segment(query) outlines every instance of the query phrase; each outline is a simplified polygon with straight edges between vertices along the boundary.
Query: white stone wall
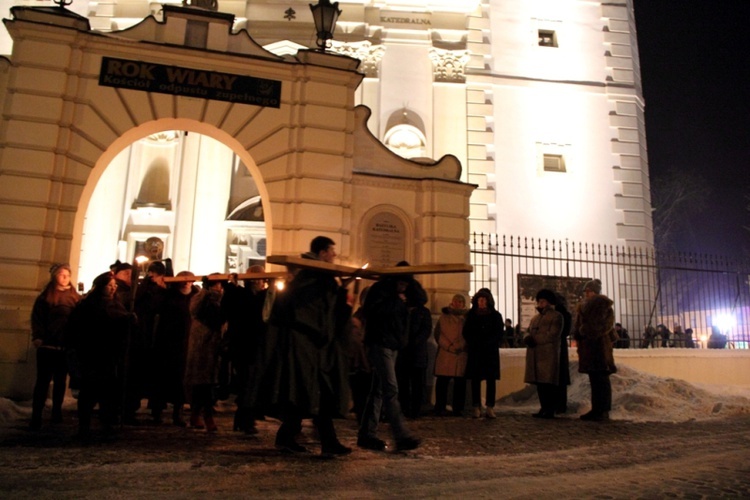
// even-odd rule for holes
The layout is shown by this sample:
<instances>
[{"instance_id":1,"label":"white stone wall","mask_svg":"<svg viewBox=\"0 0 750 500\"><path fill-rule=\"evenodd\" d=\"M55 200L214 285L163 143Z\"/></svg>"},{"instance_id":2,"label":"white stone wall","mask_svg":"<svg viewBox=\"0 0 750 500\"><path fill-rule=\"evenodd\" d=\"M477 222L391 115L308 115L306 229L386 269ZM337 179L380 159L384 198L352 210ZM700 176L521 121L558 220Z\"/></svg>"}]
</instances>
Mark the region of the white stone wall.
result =
<instances>
[{"instance_id":1,"label":"white stone wall","mask_svg":"<svg viewBox=\"0 0 750 500\"><path fill-rule=\"evenodd\" d=\"M618 366L626 366L655 376L683 380L695 384L707 384L719 387L733 386L750 388L750 352L746 350L714 349L615 349L615 361ZM498 398L524 388L525 349L500 349L502 375L497 384ZM570 361L577 361L577 354L575 348L570 350Z\"/></svg>"}]
</instances>

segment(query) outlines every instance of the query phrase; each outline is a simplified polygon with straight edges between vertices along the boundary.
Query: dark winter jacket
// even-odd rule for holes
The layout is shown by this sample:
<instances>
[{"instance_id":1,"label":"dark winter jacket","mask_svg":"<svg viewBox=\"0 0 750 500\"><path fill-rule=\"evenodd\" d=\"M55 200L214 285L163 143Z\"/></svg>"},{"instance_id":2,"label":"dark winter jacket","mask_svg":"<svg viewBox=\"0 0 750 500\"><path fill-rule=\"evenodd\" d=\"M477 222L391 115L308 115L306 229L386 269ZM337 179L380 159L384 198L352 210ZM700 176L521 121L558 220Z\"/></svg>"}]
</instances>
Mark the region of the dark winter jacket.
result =
<instances>
[{"instance_id":1,"label":"dark winter jacket","mask_svg":"<svg viewBox=\"0 0 750 500\"><path fill-rule=\"evenodd\" d=\"M190 304L193 297L199 293L198 287L192 286L190 293L186 294L181 293L177 286L168 289L160 316L154 346L155 371L154 375L155 379L156 393L166 401L170 401L179 404L185 400L184 378L187 350L187 346L191 323L190 310Z\"/></svg>"},{"instance_id":2,"label":"dark winter jacket","mask_svg":"<svg viewBox=\"0 0 750 500\"><path fill-rule=\"evenodd\" d=\"M412 302L406 304L409 308L408 333L408 338L407 345L398 353L397 364L405 364L413 368L427 368L428 364L428 350L427 343L432 332L432 317L430 311L425 305L427 301L427 297L426 293L420 284L415 280L409 285L415 287L414 291L407 291L407 297L413 297Z\"/></svg>"},{"instance_id":3,"label":"dark winter jacket","mask_svg":"<svg viewBox=\"0 0 750 500\"><path fill-rule=\"evenodd\" d=\"M363 313L365 320L365 345L370 346L377 346L399 351L408 344L408 323L409 311L406 302L399 297L398 288L398 278L390 277L382 280L371 286L363 307Z\"/></svg>"},{"instance_id":4,"label":"dark winter jacket","mask_svg":"<svg viewBox=\"0 0 750 500\"><path fill-rule=\"evenodd\" d=\"M32 340L42 339L42 347L62 348L65 344L65 335L70 315L81 298L72 286L64 291L49 287L38 296L33 306L31 317Z\"/></svg>"},{"instance_id":5,"label":"dark winter jacket","mask_svg":"<svg viewBox=\"0 0 750 500\"><path fill-rule=\"evenodd\" d=\"M599 372L615 373L617 371L614 360L613 347L617 337L614 331L614 312L612 307L613 303L609 298L603 295L596 295L578 304L574 321L573 332L577 345L579 361L579 373Z\"/></svg>"},{"instance_id":6,"label":"dark winter jacket","mask_svg":"<svg viewBox=\"0 0 750 500\"><path fill-rule=\"evenodd\" d=\"M504 322L502 316L494 307L494 299L488 290L482 289L476 293L472 299L472 307L467 314L463 329L463 335L467 345L468 357L465 378L481 380L500 380L500 368L499 349L502 343L504 328ZM481 295L488 298L488 308L484 310L478 309L478 299Z\"/></svg>"},{"instance_id":7,"label":"dark winter jacket","mask_svg":"<svg viewBox=\"0 0 750 500\"><path fill-rule=\"evenodd\" d=\"M113 298L109 298L94 291L83 299L72 313L69 324L69 333L66 345L75 352L81 378L92 380L98 377L111 378L116 375L117 369L124 354L125 341L129 327L134 318L119 301Z\"/></svg>"}]
</instances>

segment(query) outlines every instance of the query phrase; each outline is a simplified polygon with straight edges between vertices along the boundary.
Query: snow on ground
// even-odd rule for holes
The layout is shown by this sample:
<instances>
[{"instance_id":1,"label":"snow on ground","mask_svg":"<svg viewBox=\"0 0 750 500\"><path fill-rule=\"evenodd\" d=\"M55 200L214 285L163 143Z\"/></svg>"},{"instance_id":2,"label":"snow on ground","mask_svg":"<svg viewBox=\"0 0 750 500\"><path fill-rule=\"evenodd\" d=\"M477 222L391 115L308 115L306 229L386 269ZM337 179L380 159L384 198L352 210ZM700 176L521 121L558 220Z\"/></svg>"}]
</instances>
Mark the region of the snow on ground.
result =
<instances>
[{"instance_id":1,"label":"snow on ground","mask_svg":"<svg viewBox=\"0 0 750 500\"><path fill-rule=\"evenodd\" d=\"M619 366L617 374L612 375L613 408L610 414L612 419L642 422L656 421L665 422L681 422L750 414L750 388L731 386L721 387L713 385L695 385L679 379L659 377L624 366ZM590 389L587 375L577 373L577 362L573 361L570 368L572 383L568 388L568 411L573 414L587 412L590 408ZM534 413L539 407L535 386L527 385L525 388L500 399L496 408L497 412L524 413ZM0 398L0 424L30 418L31 410L29 401L19 403L5 398ZM67 396L64 405L65 409L75 409L76 400Z\"/></svg>"},{"instance_id":2,"label":"snow on ground","mask_svg":"<svg viewBox=\"0 0 750 500\"><path fill-rule=\"evenodd\" d=\"M670 422L682 422L692 420L701 420L745 414L750 414L750 388L743 388L734 386L722 387L711 385L696 385L679 379L659 377L621 365L616 373L611 376L613 399L610 415L612 419L645 422L653 421ZM587 375L577 373L578 362L570 362L571 384L568 388L568 410L573 413L584 413L590 409L590 388ZM535 386L528 386L524 389L511 394L501 399L498 404L501 411L536 412L539 406Z\"/></svg>"}]
</instances>

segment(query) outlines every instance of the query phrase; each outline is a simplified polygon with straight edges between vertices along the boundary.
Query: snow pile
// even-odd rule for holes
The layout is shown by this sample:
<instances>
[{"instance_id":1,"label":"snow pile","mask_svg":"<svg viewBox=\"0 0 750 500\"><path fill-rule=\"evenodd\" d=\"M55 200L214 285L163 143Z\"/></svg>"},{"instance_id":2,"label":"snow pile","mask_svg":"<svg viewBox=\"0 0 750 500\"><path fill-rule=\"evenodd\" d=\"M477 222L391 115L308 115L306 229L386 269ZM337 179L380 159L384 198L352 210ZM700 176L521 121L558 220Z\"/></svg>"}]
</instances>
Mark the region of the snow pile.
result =
<instances>
[{"instance_id":1,"label":"snow pile","mask_svg":"<svg viewBox=\"0 0 750 500\"><path fill-rule=\"evenodd\" d=\"M21 405L16 403L11 400L4 398L0 398L0 423L11 422L19 419L30 418L31 414L31 407Z\"/></svg>"},{"instance_id":2,"label":"snow pile","mask_svg":"<svg viewBox=\"0 0 750 500\"><path fill-rule=\"evenodd\" d=\"M613 396L611 414L612 419L644 422L653 421L680 422L750 414L750 390L736 387L697 386L682 380L655 376L624 366L619 366L618 373L611 376ZM568 414L584 413L590 409L590 388L587 375L577 373L578 362L571 362L571 384L568 388ZM528 386L501 399L499 403L506 410L522 412L534 412L538 410L539 405L535 386Z\"/></svg>"}]
</instances>

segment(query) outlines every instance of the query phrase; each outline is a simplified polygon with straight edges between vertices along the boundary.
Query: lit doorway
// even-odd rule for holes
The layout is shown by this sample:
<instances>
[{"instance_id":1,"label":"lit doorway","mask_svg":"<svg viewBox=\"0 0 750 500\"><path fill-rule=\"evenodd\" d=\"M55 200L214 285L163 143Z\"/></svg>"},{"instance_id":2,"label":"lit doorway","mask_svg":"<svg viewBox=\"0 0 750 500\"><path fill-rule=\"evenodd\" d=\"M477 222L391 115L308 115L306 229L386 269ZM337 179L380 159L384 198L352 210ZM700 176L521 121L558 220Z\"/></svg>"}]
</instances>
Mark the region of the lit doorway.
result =
<instances>
[{"instance_id":1,"label":"lit doorway","mask_svg":"<svg viewBox=\"0 0 750 500\"><path fill-rule=\"evenodd\" d=\"M84 219L78 277L87 291L95 277L116 261L132 262L136 256L143 255L153 260L171 258L174 271L189 270L199 275L214 272L245 272L250 265L263 262L266 254L266 228L258 187L250 172L235 153L220 141L199 133L168 130L151 135L134 142L120 152L107 167L93 191Z\"/></svg>"}]
</instances>

